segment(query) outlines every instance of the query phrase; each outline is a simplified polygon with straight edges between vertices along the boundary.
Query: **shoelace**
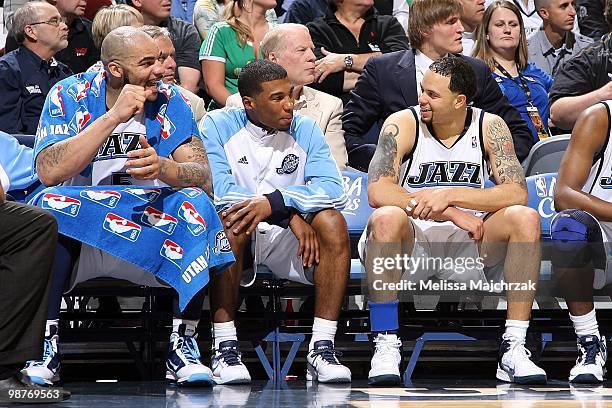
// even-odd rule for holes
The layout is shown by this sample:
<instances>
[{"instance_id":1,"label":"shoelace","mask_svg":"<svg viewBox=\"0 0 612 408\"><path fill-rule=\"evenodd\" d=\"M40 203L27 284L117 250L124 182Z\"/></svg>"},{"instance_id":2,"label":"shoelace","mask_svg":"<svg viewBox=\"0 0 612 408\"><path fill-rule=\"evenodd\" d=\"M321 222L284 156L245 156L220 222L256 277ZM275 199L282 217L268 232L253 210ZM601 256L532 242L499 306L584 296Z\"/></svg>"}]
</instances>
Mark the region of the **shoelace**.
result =
<instances>
[{"instance_id":1,"label":"shoelace","mask_svg":"<svg viewBox=\"0 0 612 408\"><path fill-rule=\"evenodd\" d=\"M338 351L333 348L322 348L317 350L313 350L312 353L313 359L319 356L326 362L330 364L336 365L340 364L336 357L338 356L342 356L342 352Z\"/></svg>"},{"instance_id":2,"label":"shoelace","mask_svg":"<svg viewBox=\"0 0 612 408\"><path fill-rule=\"evenodd\" d=\"M234 347L225 347L219 350L220 355L220 359L222 359L228 366L241 365L241 353Z\"/></svg>"},{"instance_id":3,"label":"shoelace","mask_svg":"<svg viewBox=\"0 0 612 408\"><path fill-rule=\"evenodd\" d=\"M585 346L584 344L580 344L584 354L585 354L584 363L586 365L592 364L596 364L596 361L597 353L598 355L600 348L598 340L597 342L592 343Z\"/></svg>"},{"instance_id":4,"label":"shoelace","mask_svg":"<svg viewBox=\"0 0 612 408\"><path fill-rule=\"evenodd\" d=\"M381 353L390 352L397 351L402 344L401 340L397 337L395 340L391 340L381 337L376 337L374 340L376 352L383 352Z\"/></svg>"},{"instance_id":5,"label":"shoelace","mask_svg":"<svg viewBox=\"0 0 612 408\"><path fill-rule=\"evenodd\" d=\"M200 355L195 338L188 336L178 337L177 348L180 349L182 353L189 362L194 364L198 364Z\"/></svg>"},{"instance_id":6,"label":"shoelace","mask_svg":"<svg viewBox=\"0 0 612 408\"><path fill-rule=\"evenodd\" d=\"M524 358L525 359L530 360L531 354L530 349L526 348L524 344L517 341L513 339L509 340L509 341L511 345L511 349L513 354L517 352L519 353L519 356Z\"/></svg>"}]
</instances>

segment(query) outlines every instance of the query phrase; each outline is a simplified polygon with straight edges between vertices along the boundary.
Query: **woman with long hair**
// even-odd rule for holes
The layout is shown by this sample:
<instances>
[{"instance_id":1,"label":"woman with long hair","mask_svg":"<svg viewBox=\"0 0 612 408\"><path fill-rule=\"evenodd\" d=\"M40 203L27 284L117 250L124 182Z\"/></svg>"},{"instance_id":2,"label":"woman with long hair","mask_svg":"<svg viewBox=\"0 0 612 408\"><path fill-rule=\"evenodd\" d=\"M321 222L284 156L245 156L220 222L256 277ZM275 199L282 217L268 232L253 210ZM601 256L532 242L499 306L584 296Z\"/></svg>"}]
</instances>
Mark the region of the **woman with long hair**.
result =
<instances>
[{"instance_id":1,"label":"woman with long hair","mask_svg":"<svg viewBox=\"0 0 612 408\"><path fill-rule=\"evenodd\" d=\"M491 70L502 91L513 106L518 110L530 129L535 141L549 136L548 122L549 116L549 105L548 92L552 84L552 78L542 70L533 64L528 62L527 42L520 10L512 2L504 0L496 0L486 9L482 23L477 29L475 46L473 52L473 56L483 60Z\"/></svg>"},{"instance_id":2,"label":"woman with long hair","mask_svg":"<svg viewBox=\"0 0 612 408\"><path fill-rule=\"evenodd\" d=\"M266 12L276 6L276 0L233 0L226 6L224 16L226 21L214 24L208 32L200 50L200 58L206 91L212 99L211 108L216 108L225 106L226 99L234 93L238 92L237 82L239 74L242 68L259 57L259 45L264 36L272 26L266 19Z\"/></svg>"}]
</instances>

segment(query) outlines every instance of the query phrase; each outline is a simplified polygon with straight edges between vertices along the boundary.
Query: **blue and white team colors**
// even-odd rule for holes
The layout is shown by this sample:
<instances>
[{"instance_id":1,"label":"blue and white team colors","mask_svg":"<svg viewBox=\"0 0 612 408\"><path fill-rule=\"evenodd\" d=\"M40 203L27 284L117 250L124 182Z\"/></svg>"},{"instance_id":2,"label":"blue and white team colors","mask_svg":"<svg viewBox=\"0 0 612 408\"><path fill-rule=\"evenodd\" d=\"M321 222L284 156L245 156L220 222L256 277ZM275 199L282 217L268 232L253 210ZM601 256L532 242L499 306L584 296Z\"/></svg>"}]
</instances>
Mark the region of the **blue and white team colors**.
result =
<instances>
[{"instance_id":1,"label":"blue and white team colors","mask_svg":"<svg viewBox=\"0 0 612 408\"><path fill-rule=\"evenodd\" d=\"M399 184L409 192L417 192L422 189L441 187L464 187L483 188L488 176L489 167L485 159L486 156L483 143L483 120L485 113L478 108L468 108L464 130L451 147L447 147L431 132L427 124L422 123L418 107L413 107L408 109L414 116L416 127L414 146L401 167ZM416 245L413 246L412 258L449 258L478 259L479 254L477 245L469 238L468 234L450 221L442 222L410 218L415 230ZM486 281L482 266L477 264L472 268L466 268L462 272L452 267L445 266L439 270L432 268L420 268L414 272L406 270L402 279L416 281L427 280L434 276L440 279L458 282ZM367 243L367 231L364 231L358 245L361 260L365 260L365 251ZM479 211L461 209L477 216L485 216Z\"/></svg>"},{"instance_id":2,"label":"blue and white team colors","mask_svg":"<svg viewBox=\"0 0 612 408\"><path fill-rule=\"evenodd\" d=\"M322 133L316 122L305 116L295 115L287 131L265 131L249 121L244 108L226 108L209 113L201 122L200 129L211 165L213 176L214 203L218 211L249 198L266 194L271 201L273 213L291 208L305 215L327 209L342 209L347 201L342 178ZM278 222L276 226L262 221L258 226L255 236L254 254L255 264L265 265L277 276L304 283L312 283L312 270L304 271L302 264L296 257L298 241L284 222ZM252 283L255 273L250 277L242 280L244 284Z\"/></svg>"},{"instance_id":3,"label":"blue and white team colors","mask_svg":"<svg viewBox=\"0 0 612 408\"><path fill-rule=\"evenodd\" d=\"M346 203L346 197L340 173L331 155L330 150L318 125L310 118L295 114L289 131L276 131L268 133L248 121L244 108L227 108L209 113L201 123L201 132L213 171L214 197L215 206L220 210L243 200L280 190L285 206L294 208L301 213L310 213L330 208L342 209Z\"/></svg>"},{"instance_id":4,"label":"blue and white team colors","mask_svg":"<svg viewBox=\"0 0 612 408\"><path fill-rule=\"evenodd\" d=\"M34 199L34 203L51 211L58 220L60 232L84 243L76 281L82 280L78 276L92 270L111 276L134 281L134 275L147 270L177 290L181 309L185 307L193 295L208 283L210 270L222 270L235 260L226 243L223 228L211 202L203 191L197 188L173 189L165 186L158 180L144 182L133 179L125 171L126 153L140 148L139 136L144 135L160 156L169 157L176 148L199 133L191 110L176 87L159 83L157 101L146 102L144 112L117 127L101 147L89 166L80 175L65 183L73 186L52 187L43 191ZM106 83L104 71L74 75L54 85L46 100L37 132L34 158L46 147L77 135L106 112ZM119 260L133 263L137 268Z\"/></svg>"}]
</instances>

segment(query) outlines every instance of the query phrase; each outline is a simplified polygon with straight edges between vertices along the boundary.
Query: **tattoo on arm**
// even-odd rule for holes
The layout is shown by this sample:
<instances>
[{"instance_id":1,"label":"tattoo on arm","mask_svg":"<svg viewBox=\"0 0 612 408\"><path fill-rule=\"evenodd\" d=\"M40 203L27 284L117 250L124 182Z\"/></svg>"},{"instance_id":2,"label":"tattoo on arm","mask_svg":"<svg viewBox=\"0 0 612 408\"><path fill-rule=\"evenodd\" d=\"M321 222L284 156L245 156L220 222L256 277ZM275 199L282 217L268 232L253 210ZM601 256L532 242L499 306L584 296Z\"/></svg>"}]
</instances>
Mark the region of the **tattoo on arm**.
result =
<instances>
[{"instance_id":1,"label":"tattoo on arm","mask_svg":"<svg viewBox=\"0 0 612 408\"><path fill-rule=\"evenodd\" d=\"M66 162L68 154L68 146L66 143L60 142L48 147L41 151L38 155L36 159L36 172L45 174L61 164Z\"/></svg>"},{"instance_id":2,"label":"tattoo on arm","mask_svg":"<svg viewBox=\"0 0 612 408\"><path fill-rule=\"evenodd\" d=\"M207 157L205 149L201 140L193 136L191 141L184 146L188 149L188 154L183 163L179 163L178 168L177 176L180 181L186 185L203 187L209 195L212 190L212 178L210 166Z\"/></svg>"},{"instance_id":3,"label":"tattoo on arm","mask_svg":"<svg viewBox=\"0 0 612 408\"><path fill-rule=\"evenodd\" d=\"M523 189L527 190L526 183L523 170L516 156L510 131L505 122L500 118L496 118L488 125L488 142L491 160L493 161L498 174L500 183L504 184L509 183L514 183L520 185Z\"/></svg>"},{"instance_id":4,"label":"tattoo on arm","mask_svg":"<svg viewBox=\"0 0 612 408\"><path fill-rule=\"evenodd\" d=\"M399 127L393 123L385 125L381 133L375 153L369 166L368 175L368 184L378 181L382 177L392 177L397 184L399 181L399 170L396 165L397 157L397 143L396 138L399 133Z\"/></svg>"}]
</instances>

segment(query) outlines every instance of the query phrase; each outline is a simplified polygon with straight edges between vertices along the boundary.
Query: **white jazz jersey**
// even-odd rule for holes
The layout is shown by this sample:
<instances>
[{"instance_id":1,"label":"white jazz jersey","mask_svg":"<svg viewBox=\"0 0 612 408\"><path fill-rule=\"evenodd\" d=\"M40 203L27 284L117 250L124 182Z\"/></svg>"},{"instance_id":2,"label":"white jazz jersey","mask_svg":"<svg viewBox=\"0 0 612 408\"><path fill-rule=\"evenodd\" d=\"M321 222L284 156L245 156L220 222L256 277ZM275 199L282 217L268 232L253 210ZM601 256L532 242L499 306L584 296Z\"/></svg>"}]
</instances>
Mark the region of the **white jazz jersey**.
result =
<instances>
[{"instance_id":1,"label":"white jazz jersey","mask_svg":"<svg viewBox=\"0 0 612 408\"><path fill-rule=\"evenodd\" d=\"M466 126L463 132L451 147L447 147L432 134L428 126L420 120L420 113L414 108L410 108L415 117L417 124L414 146L401 167L400 185L410 192L415 192L423 188L434 187L453 187L461 186L479 188L483 188L488 176L488 164L486 163L483 142L482 124L484 116L484 112L476 108L469 108L466 120Z\"/></svg>"},{"instance_id":2,"label":"white jazz jersey","mask_svg":"<svg viewBox=\"0 0 612 408\"><path fill-rule=\"evenodd\" d=\"M583 191L608 202L612 202L612 144L610 140L612 133L611 129L612 119L612 100L601 102L606 108L608 117L608 126L605 144L603 148L594 159L587 181L583 187ZM603 237L605 242L610 242L612 239L612 222L600 222L602 229Z\"/></svg>"}]
</instances>

